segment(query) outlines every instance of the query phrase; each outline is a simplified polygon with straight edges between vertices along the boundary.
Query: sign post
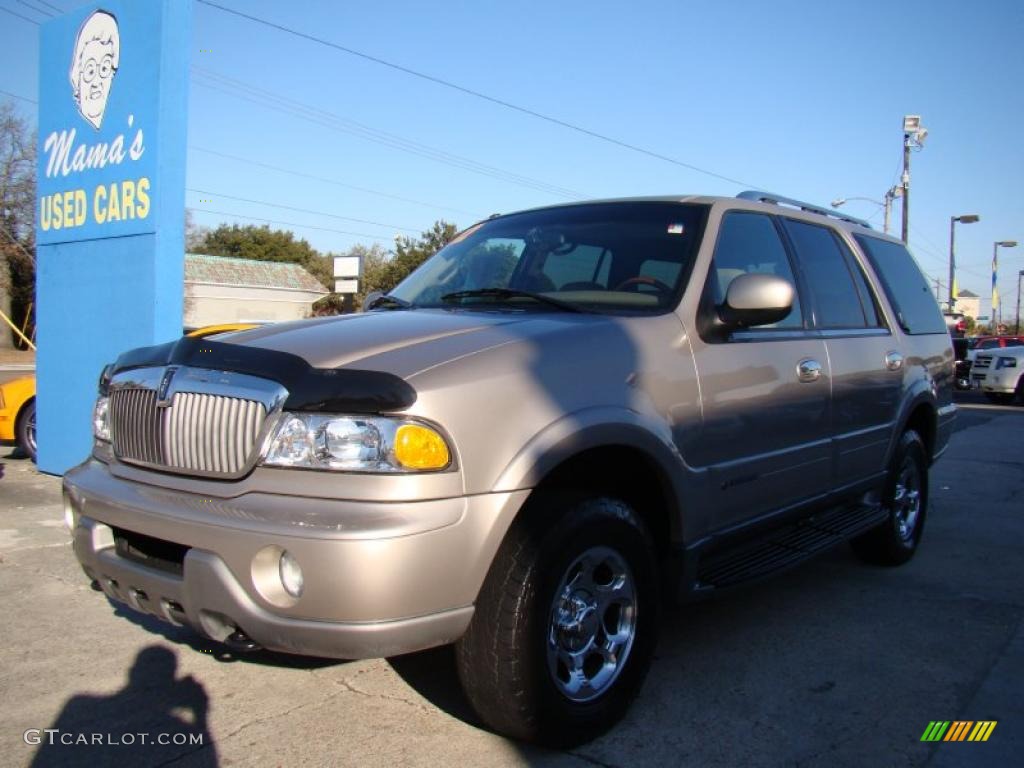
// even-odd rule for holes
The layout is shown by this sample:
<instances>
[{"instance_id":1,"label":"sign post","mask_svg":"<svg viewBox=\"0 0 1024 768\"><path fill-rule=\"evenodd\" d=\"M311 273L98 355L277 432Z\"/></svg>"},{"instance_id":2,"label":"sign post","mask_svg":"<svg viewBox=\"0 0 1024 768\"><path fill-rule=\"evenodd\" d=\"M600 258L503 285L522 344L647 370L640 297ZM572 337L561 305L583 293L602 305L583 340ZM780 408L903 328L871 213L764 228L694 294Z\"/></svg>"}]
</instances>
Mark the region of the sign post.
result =
<instances>
[{"instance_id":1,"label":"sign post","mask_svg":"<svg viewBox=\"0 0 1024 768\"><path fill-rule=\"evenodd\" d=\"M168 341L181 335L184 271L184 200L188 58L191 29L191 3L186 0L106 0L81 7L41 26L37 226L37 383L38 463L41 470L59 475L88 456L91 444L91 413L100 369L126 349Z\"/></svg>"}]
</instances>

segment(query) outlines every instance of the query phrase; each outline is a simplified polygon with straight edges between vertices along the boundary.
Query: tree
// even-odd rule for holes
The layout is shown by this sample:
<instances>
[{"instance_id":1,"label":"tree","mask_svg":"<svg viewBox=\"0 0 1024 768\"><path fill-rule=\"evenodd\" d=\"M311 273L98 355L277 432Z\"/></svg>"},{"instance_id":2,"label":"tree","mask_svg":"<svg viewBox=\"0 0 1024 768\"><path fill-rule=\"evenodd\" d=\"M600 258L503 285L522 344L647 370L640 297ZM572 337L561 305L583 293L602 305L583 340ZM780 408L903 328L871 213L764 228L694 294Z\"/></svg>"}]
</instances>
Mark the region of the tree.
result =
<instances>
[{"instance_id":1,"label":"tree","mask_svg":"<svg viewBox=\"0 0 1024 768\"><path fill-rule=\"evenodd\" d=\"M256 260L297 263L301 265L329 289L333 289L333 262L315 249L305 239L297 240L291 231L273 230L266 226L221 224L215 229L201 232L190 251L210 255L223 256Z\"/></svg>"},{"instance_id":2,"label":"tree","mask_svg":"<svg viewBox=\"0 0 1024 768\"><path fill-rule=\"evenodd\" d=\"M0 293L6 293L10 298L11 315L16 322L23 320L28 327L34 326L35 260L36 136L26 121L18 117L11 103L0 103L0 268Z\"/></svg>"},{"instance_id":3,"label":"tree","mask_svg":"<svg viewBox=\"0 0 1024 768\"><path fill-rule=\"evenodd\" d=\"M376 291L384 293L389 292L425 261L450 242L458 232L456 225L442 220L437 222L417 238L402 236L395 238L395 251L389 252L377 243L370 247L360 244L354 246L342 255L357 256L362 259L362 275L358 292L354 298L355 308L360 308L367 295ZM333 293L314 304L314 314L337 314L342 312L343 302L341 295Z\"/></svg>"}]
</instances>

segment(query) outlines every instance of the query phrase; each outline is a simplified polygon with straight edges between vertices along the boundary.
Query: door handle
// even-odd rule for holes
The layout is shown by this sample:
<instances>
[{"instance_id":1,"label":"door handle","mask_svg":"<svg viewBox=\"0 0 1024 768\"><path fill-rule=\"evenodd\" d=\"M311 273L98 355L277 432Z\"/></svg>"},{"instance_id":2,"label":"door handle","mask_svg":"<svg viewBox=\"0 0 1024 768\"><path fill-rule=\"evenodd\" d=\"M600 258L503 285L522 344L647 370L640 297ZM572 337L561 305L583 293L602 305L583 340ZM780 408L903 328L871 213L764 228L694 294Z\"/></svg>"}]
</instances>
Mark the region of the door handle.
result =
<instances>
[{"instance_id":1,"label":"door handle","mask_svg":"<svg viewBox=\"0 0 1024 768\"><path fill-rule=\"evenodd\" d=\"M889 351L885 357L885 366L890 371L898 371L902 368L904 359L903 355L897 351Z\"/></svg>"},{"instance_id":2,"label":"door handle","mask_svg":"<svg viewBox=\"0 0 1024 768\"><path fill-rule=\"evenodd\" d=\"M799 361L797 368L798 378L800 382L808 383L816 381L821 377L822 366L818 361L809 358Z\"/></svg>"}]
</instances>

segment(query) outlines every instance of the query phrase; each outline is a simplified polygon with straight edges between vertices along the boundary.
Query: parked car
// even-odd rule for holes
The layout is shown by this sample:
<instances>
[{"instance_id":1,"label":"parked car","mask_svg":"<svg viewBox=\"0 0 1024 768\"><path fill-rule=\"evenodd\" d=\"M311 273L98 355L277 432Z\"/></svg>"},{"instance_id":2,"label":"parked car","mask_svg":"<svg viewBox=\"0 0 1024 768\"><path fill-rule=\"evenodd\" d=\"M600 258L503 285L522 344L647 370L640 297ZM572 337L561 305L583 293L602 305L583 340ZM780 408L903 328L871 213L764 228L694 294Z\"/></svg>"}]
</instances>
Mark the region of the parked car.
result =
<instances>
[{"instance_id":1,"label":"parked car","mask_svg":"<svg viewBox=\"0 0 1024 768\"><path fill-rule=\"evenodd\" d=\"M952 341L954 352L954 385L957 390L969 390L972 386L970 378L971 359L969 359L970 343L969 339L961 337L953 337Z\"/></svg>"},{"instance_id":2,"label":"parked car","mask_svg":"<svg viewBox=\"0 0 1024 768\"><path fill-rule=\"evenodd\" d=\"M126 351L103 375L96 405L94 454L64 477L66 515L85 576L109 598L243 650L258 648L339 658L381 657L454 642L459 678L475 711L491 728L513 737L563 746L589 740L617 721L638 691L652 657L662 599L711 594L796 563L847 539L865 560L898 566L918 549L928 512L928 467L946 448L954 422L952 346L928 283L901 242L833 211L760 192L737 197L672 197L578 203L494 217L467 229L364 313L252 330L229 338Z\"/></svg>"},{"instance_id":3,"label":"parked car","mask_svg":"<svg viewBox=\"0 0 1024 768\"><path fill-rule=\"evenodd\" d=\"M969 339L970 343L970 347L968 353L968 359L973 361L979 352L989 350L1020 346L1024 345L1024 336L980 336Z\"/></svg>"},{"instance_id":4,"label":"parked car","mask_svg":"<svg viewBox=\"0 0 1024 768\"><path fill-rule=\"evenodd\" d=\"M0 445L14 445L35 462L36 456L35 375L28 375L11 380L0 385Z\"/></svg>"},{"instance_id":5,"label":"parked car","mask_svg":"<svg viewBox=\"0 0 1024 768\"><path fill-rule=\"evenodd\" d=\"M14 445L34 462L37 458L36 423L36 378L34 374L12 380L0 386L0 445ZM254 323L227 323L198 328L187 332L188 337L203 338L219 334L251 329L259 325Z\"/></svg>"},{"instance_id":6,"label":"parked car","mask_svg":"<svg viewBox=\"0 0 1024 768\"><path fill-rule=\"evenodd\" d=\"M1011 345L1003 348L992 349L979 352L975 358L971 371L972 382L990 401L1000 404L1011 404L1016 398L1024 403L1024 345Z\"/></svg>"}]
</instances>

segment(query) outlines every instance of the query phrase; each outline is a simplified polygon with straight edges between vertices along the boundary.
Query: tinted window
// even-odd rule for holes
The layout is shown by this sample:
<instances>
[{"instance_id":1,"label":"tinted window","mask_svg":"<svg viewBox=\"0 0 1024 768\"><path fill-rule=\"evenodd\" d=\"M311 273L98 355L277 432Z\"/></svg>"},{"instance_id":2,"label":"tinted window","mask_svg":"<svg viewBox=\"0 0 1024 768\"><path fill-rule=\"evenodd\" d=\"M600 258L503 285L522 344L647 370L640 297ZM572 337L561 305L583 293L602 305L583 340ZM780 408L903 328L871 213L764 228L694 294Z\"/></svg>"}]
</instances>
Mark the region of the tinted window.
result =
<instances>
[{"instance_id":1,"label":"tinted window","mask_svg":"<svg viewBox=\"0 0 1024 768\"><path fill-rule=\"evenodd\" d=\"M832 232L828 228L784 218L784 225L793 242L807 286L813 299L816 326L822 328L863 328L866 324L865 314L849 267Z\"/></svg>"},{"instance_id":2,"label":"tinted window","mask_svg":"<svg viewBox=\"0 0 1024 768\"><path fill-rule=\"evenodd\" d=\"M535 210L491 219L466 230L399 284L390 294L418 306L551 311L549 305L492 289L542 293L585 310L636 313L665 311L676 304L691 265L696 246L700 243L707 212L707 206L656 202L580 204ZM477 291L476 295L454 295Z\"/></svg>"},{"instance_id":3,"label":"tinted window","mask_svg":"<svg viewBox=\"0 0 1024 768\"><path fill-rule=\"evenodd\" d=\"M720 229L708 282L707 290L715 305L723 304L729 284L738 276L749 273L773 274L788 280L796 290L797 285L786 252L773 221L766 215L733 211L724 217ZM799 297L795 295L793 310L785 319L771 326L757 326L776 328L803 328L803 323Z\"/></svg>"},{"instance_id":4,"label":"tinted window","mask_svg":"<svg viewBox=\"0 0 1024 768\"><path fill-rule=\"evenodd\" d=\"M925 277L905 247L901 244L856 234L855 239L864 250L877 274L881 280L887 296L902 328L909 334L929 334L948 333L944 320Z\"/></svg>"},{"instance_id":5,"label":"tinted window","mask_svg":"<svg viewBox=\"0 0 1024 768\"><path fill-rule=\"evenodd\" d=\"M608 288L606 284L598 281L602 259L607 259L609 255L607 249L595 246L578 246L563 258L550 258L546 260L542 271L552 282L557 290L564 291Z\"/></svg>"},{"instance_id":6,"label":"tinted window","mask_svg":"<svg viewBox=\"0 0 1024 768\"><path fill-rule=\"evenodd\" d=\"M843 241L837 239L840 249L845 257L854 281L869 327L885 327L884 320L873 291L861 266Z\"/></svg>"}]
</instances>

